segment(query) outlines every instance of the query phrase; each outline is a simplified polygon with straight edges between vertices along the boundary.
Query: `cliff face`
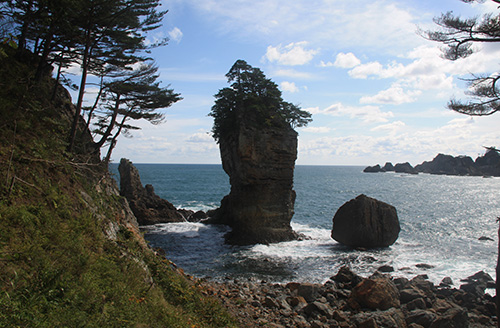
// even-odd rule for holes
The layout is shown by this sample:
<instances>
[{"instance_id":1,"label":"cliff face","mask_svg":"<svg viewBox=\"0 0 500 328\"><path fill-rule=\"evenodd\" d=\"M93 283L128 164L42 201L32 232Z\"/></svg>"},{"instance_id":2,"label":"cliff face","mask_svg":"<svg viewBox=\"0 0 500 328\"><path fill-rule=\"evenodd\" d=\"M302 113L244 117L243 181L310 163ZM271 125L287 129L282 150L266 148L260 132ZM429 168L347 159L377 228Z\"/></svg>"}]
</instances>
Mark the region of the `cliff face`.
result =
<instances>
[{"instance_id":1,"label":"cliff face","mask_svg":"<svg viewBox=\"0 0 500 328\"><path fill-rule=\"evenodd\" d=\"M119 167L120 177L120 194L128 200L130 206L140 225L148 225L169 222L182 222L186 220L184 215L176 209L174 205L155 194L154 189L152 185L147 185L143 187L137 168L128 159L121 159Z\"/></svg>"},{"instance_id":2,"label":"cliff face","mask_svg":"<svg viewBox=\"0 0 500 328\"><path fill-rule=\"evenodd\" d=\"M297 133L290 126L276 127L252 127L244 126L229 137L220 140L220 149L223 167L225 171L230 177L231 191L221 202L221 207L217 212L216 217L217 221L230 225L233 230L227 237L228 243L237 244L270 243L295 239L298 235L291 229L290 222L294 212L295 192L293 188L293 175L297 153Z\"/></svg>"}]
</instances>

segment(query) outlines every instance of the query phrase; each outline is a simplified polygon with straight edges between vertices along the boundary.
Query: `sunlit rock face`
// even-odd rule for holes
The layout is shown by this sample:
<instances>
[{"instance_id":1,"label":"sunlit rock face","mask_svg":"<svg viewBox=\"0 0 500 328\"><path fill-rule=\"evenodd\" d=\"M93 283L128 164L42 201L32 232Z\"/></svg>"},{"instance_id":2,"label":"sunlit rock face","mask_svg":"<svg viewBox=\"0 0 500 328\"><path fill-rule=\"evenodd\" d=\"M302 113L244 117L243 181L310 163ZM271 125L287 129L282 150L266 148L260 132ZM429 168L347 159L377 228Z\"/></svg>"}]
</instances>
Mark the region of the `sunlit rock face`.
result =
<instances>
[{"instance_id":1,"label":"sunlit rock face","mask_svg":"<svg viewBox=\"0 0 500 328\"><path fill-rule=\"evenodd\" d=\"M227 242L240 245L260 243L271 243L291 240L297 238L297 234L291 229L290 222L294 213L295 192L293 188L293 178L295 163L297 156L297 133L289 126L241 126L238 131L225 138L221 138L219 143L223 168L230 178L231 189L230 194L224 197L216 214L216 220L232 227L232 231L227 237Z\"/></svg>"},{"instance_id":2,"label":"sunlit rock face","mask_svg":"<svg viewBox=\"0 0 500 328\"><path fill-rule=\"evenodd\" d=\"M393 206L362 194L346 203L339 208L333 217L332 238L345 245L356 248L370 248L387 247L393 244L397 240L400 230L400 226L396 208Z\"/></svg>"}]
</instances>

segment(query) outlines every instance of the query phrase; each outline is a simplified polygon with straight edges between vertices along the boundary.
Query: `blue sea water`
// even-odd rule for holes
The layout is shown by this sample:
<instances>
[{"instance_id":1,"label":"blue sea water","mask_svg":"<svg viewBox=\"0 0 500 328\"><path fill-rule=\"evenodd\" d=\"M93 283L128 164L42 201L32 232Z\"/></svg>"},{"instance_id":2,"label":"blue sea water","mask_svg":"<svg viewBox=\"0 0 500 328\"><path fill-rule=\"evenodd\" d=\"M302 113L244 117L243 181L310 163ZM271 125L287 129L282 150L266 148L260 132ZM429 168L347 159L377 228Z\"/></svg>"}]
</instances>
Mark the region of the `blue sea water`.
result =
<instances>
[{"instance_id":1,"label":"blue sea water","mask_svg":"<svg viewBox=\"0 0 500 328\"><path fill-rule=\"evenodd\" d=\"M146 238L152 246L164 248L168 258L181 267L189 274L216 279L252 277L275 282L298 281L323 282L336 273L341 266L348 265L359 274L367 276L383 265L392 265L395 270L394 275L410 278L418 274L427 274L436 284L449 275L457 285L460 280L483 269L494 277L497 252L497 219L500 215L500 178L466 177L421 174L415 175L392 173L363 173L360 166L297 166L295 170L294 188L297 194L292 226L295 230L308 236L308 240L242 247L225 245L223 237L229 228L222 226L208 226L198 223L173 223L144 227ZM230 190L229 179L219 165L135 164L140 173L143 184L152 184L159 196L168 200L179 208L205 211L219 206L221 200ZM355 250L340 245L330 237L333 216L339 207L360 194L365 194L395 206L400 220L401 230L398 241L389 248L365 251ZM416 266L423 263L431 265L432 269L423 269ZM494 240L479 241L484 236ZM112 164L112 170L117 173L117 166Z\"/></svg>"}]
</instances>

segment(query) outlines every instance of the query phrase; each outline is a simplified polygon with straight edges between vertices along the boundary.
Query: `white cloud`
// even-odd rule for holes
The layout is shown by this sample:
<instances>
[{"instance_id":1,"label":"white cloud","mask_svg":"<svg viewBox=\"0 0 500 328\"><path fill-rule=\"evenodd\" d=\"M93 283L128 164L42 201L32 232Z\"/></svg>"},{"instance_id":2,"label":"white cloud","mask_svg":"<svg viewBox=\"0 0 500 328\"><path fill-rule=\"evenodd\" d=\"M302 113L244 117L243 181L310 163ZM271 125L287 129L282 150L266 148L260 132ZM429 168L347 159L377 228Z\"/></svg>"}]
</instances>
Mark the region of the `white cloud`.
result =
<instances>
[{"instance_id":1,"label":"white cloud","mask_svg":"<svg viewBox=\"0 0 500 328\"><path fill-rule=\"evenodd\" d=\"M208 143L212 144L214 141L213 137L209 134L211 133L203 132L199 132L189 136L186 140L187 142L194 143Z\"/></svg>"},{"instance_id":2,"label":"white cloud","mask_svg":"<svg viewBox=\"0 0 500 328\"><path fill-rule=\"evenodd\" d=\"M311 80L315 78L311 73L306 72L302 72L292 69L280 69L271 73L272 76L276 76L283 77L298 79L307 80Z\"/></svg>"},{"instance_id":3,"label":"white cloud","mask_svg":"<svg viewBox=\"0 0 500 328\"><path fill-rule=\"evenodd\" d=\"M363 106L359 107L349 106L345 106L339 102L328 107L323 110L316 109L312 109L311 113L316 114L321 114L335 116L347 116L354 119L359 119L366 123L380 123L387 122L389 117L390 118L395 115L391 112L385 112L381 111L379 107L375 106Z\"/></svg>"},{"instance_id":4,"label":"white cloud","mask_svg":"<svg viewBox=\"0 0 500 328\"><path fill-rule=\"evenodd\" d=\"M300 129L303 131L311 133L318 134L327 133L331 131L331 128L327 127L314 127L308 126Z\"/></svg>"},{"instance_id":5,"label":"white cloud","mask_svg":"<svg viewBox=\"0 0 500 328\"><path fill-rule=\"evenodd\" d=\"M296 83L284 81L280 84L280 86L282 90L287 92L294 93L299 92L299 88L294 84Z\"/></svg>"},{"instance_id":6,"label":"white cloud","mask_svg":"<svg viewBox=\"0 0 500 328\"><path fill-rule=\"evenodd\" d=\"M394 134L401 131L406 127L405 123L401 121L396 121L391 123L380 125L371 129L370 131L378 131L385 132L390 134Z\"/></svg>"},{"instance_id":7,"label":"white cloud","mask_svg":"<svg viewBox=\"0 0 500 328\"><path fill-rule=\"evenodd\" d=\"M347 53L339 53L336 57L336 59L334 63L334 66L342 68L352 68L356 66L361 64L361 61L351 52Z\"/></svg>"},{"instance_id":8,"label":"white cloud","mask_svg":"<svg viewBox=\"0 0 500 328\"><path fill-rule=\"evenodd\" d=\"M426 160L432 160L439 152L455 156L460 155L467 155L475 158L482 150L483 145L496 145L500 137L500 131L484 133L485 128L496 122L490 122L493 117L472 119L467 117L457 116L440 126L423 128L418 126L398 121L377 126L369 131L374 132L384 132L375 134L355 133L346 136L312 138L306 139L302 135L299 144L299 153L301 158L307 158L313 163L329 163L334 157L337 164L356 164L371 165L388 161L397 163L409 161L413 165L419 164Z\"/></svg>"},{"instance_id":9,"label":"white cloud","mask_svg":"<svg viewBox=\"0 0 500 328\"><path fill-rule=\"evenodd\" d=\"M399 86L391 86L389 89L381 91L377 94L373 96L365 96L360 99L360 104L391 104L398 105L406 103L410 103L416 101L417 99L416 97L421 94L421 91L405 91Z\"/></svg>"},{"instance_id":10,"label":"white cloud","mask_svg":"<svg viewBox=\"0 0 500 328\"><path fill-rule=\"evenodd\" d=\"M299 42L295 43L291 43L283 47L281 44L276 47L268 46L267 51L264 57L266 59L270 62L277 62L278 64L285 65L293 66L302 65L309 63L314 57L318 52L317 50L310 50L304 49L308 42Z\"/></svg>"},{"instance_id":11,"label":"white cloud","mask_svg":"<svg viewBox=\"0 0 500 328\"><path fill-rule=\"evenodd\" d=\"M417 10L417 6L409 3L401 4L394 1L370 1L358 0L344 1L318 0L312 4L309 0L284 1L279 0L243 0L239 1L225 0L171 0L177 2L188 3L198 11L200 15L214 23L221 34L236 34L241 38L267 40L274 40L278 43L293 40L307 40L314 44L333 49L357 47L363 45L377 51L387 53L403 48L407 49L425 42L415 32L415 24L424 21L425 14ZM430 21L433 17L428 15L425 19Z\"/></svg>"},{"instance_id":12,"label":"white cloud","mask_svg":"<svg viewBox=\"0 0 500 328\"><path fill-rule=\"evenodd\" d=\"M178 27L174 27L171 31L168 32L168 34L171 40L175 41L175 42L179 44L183 37L183 33Z\"/></svg>"}]
</instances>

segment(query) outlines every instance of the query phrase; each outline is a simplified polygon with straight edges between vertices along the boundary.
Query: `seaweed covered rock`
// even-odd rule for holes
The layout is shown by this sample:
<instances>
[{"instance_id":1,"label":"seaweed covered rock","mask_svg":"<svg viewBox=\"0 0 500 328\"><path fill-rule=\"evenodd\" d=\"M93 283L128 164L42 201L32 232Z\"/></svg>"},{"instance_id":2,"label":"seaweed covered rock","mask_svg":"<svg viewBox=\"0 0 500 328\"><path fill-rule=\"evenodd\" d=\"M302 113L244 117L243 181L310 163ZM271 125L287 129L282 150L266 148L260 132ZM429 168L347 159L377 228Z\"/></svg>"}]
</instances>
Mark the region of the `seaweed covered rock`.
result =
<instances>
[{"instance_id":1,"label":"seaweed covered rock","mask_svg":"<svg viewBox=\"0 0 500 328\"><path fill-rule=\"evenodd\" d=\"M362 194L341 206L336 213L333 219L332 238L345 245L352 247L360 247L367 248L386 247L392 245L397 239L400 231L400 227L396 209L393 206Z\"/></svg>"}]
</instances>

